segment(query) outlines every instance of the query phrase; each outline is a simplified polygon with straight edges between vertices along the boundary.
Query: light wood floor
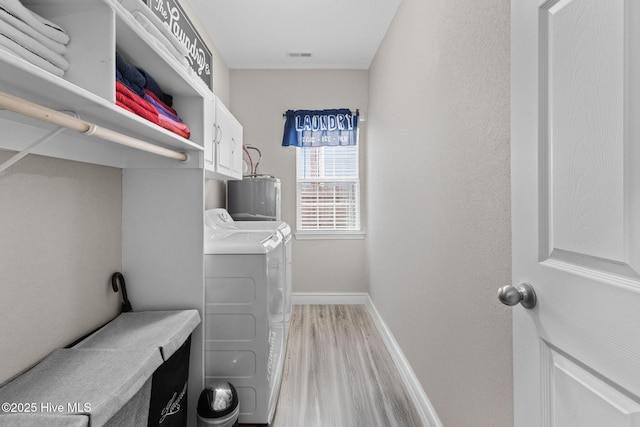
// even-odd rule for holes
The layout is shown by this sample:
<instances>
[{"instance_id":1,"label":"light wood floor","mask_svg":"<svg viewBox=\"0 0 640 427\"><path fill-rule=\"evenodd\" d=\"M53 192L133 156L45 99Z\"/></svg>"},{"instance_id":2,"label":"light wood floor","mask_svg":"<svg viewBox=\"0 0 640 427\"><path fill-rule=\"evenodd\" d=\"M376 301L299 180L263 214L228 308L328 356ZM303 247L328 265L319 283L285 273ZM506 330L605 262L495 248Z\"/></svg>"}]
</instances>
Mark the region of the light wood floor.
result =
<instances>
[{"instance_id":1,"label":"light wood floor","mask_svg":"<svg viewBox=\"0 0 640 427\"><path fill-rule=\"evenodd\" d=\"M396 426L403 427L422 426L418 413L409 399L398 372L366 308L358 305L300 305L294 307L283 378L278 405L271 427L391 427Z\"/></svg>"}]
</instances>

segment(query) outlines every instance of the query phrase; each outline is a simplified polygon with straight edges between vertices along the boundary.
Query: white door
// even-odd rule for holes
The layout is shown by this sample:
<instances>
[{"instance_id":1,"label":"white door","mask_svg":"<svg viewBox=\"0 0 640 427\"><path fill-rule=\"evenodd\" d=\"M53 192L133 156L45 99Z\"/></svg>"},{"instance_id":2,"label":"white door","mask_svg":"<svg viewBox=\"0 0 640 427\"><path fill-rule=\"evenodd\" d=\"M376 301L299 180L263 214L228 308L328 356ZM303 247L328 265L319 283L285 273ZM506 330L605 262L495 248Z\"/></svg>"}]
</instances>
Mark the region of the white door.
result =
<instances>
[{"instance_id":1,"label":"white door","mask_svg":"<svg viewBox=\"0 0 640 427\"><path fill-rule=\"evenodd\" d=\"M243 169L242 144L243 144L243 129L241 125L237 120L220 100L216 98L216 118L218 125L218 139L216 156L217 168L217 172L226 176L232 179L242 179Z\"/></svg>"},{"instance_id":2,"label":"white door","mask_svg":"<svg viewBox=\"0 0 640 427\"><path fill-rule=\"evenodd\" d=\"M512 103L513 283L530 282L537 295L537 305L529 310L520 305L513 307L515 413L516 427L640 427L640 16L640 0L512 0Z\"/></svg>"},{"instance_id":3,"label":"white door","mask_svg":"<svg viewBox=\"0 0 640 427\"><path fill-rule=\"evenodd\" d=\"M231 176L233 173L233 156L232 125L232 117L233 117L229 111L219 99L216 99L216 118L218 125L218 137L216 157L218 172L227 176Z\"/></svg>"},{"instance_id":4,"label":"white door","mask_svg":"<svg viewBox=\"0 0 640 427\"><path fill-rule=\"evenodd\" d=\"M205 168L215 171L214 161L216 141L219 135L219 132L217 128L216 111L216 102L214 96L204 96L204 102L205 106L204 111L205 115L204 136L204 152Z\"/></svg>"}]
</instances>

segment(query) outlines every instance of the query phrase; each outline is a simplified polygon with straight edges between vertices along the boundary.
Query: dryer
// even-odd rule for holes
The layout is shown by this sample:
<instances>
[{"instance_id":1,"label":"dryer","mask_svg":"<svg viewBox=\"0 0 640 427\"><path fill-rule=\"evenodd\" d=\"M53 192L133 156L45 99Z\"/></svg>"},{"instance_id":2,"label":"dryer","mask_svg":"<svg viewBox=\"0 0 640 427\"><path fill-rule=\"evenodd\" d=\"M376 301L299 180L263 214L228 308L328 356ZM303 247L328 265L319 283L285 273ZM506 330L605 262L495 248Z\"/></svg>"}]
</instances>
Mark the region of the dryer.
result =
<instances>
[{"instance_id":1,"label":"dryer","mask_svg":"<svg viewBox=\"0 0 640 427\"><path fill-rule=\"evenodd\" d=\"M237 390L240 403L239 423L244 424L268 424L273 419L284 367L285 329L284 256L282 235L274 230L245 231L234 228L233 224L220 224L219 213L218 218L208 215L205 220L205 311L204 328L205 340L204 359L205 385L221 380L231 382Z\"/></svg>"},{"instance_id":2,"label":"dryer","mask_svg":"<svg viewBox=\"0 0 640 427\"><path fill-rule=\"evenodd\" d=\"M276 231L282 236L283 244L282 242L284 277L284 286L285 336L285 350L287 345L292 309L292 272L293 266L292 259L292 238L291 227L285 221L236 221L235 224L240 230L247 231Z\"/></svg>"},{"instance_id":3,"label":"dryer","mask_svg":"<svg viewBox=\"0 0 640 427\"><path fill-rule=\"evenodd\" d=\"M258 232L269 232L277 231L282 237L282 258L284 273L284 286L283 290L285 309L285 350L288 337L292 308L292 237L291 228L288 223L281 221L235 221L231 215L223 208L216 208L205 211L205 222L211 227L221 230L232 230Z\"/></svg>"}]
</instances>

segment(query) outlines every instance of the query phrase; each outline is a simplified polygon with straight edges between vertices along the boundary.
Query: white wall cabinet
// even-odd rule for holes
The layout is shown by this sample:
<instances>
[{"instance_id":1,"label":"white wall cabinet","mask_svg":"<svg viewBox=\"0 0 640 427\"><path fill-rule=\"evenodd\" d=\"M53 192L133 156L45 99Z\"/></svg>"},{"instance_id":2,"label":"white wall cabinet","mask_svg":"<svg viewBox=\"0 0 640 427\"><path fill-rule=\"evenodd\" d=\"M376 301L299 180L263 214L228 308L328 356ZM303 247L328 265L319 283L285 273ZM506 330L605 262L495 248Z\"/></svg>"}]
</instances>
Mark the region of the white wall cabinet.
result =
<instances>
[{"instance_id":1,"label":"white wall cabinet","mask_svg":"<svg viewBox=\"0 0 640 427\"><path fill-rule=\"evenodd\" d=\"M234 117L223 103L216 96L205 101L205 113L215 118L212 126L208 126L205 130L205 144L204 148L205 156L205 170L207 178L214 179L242 179L243 171L242 159L243 133L243 128L239 121Z\"/></svg>"}]
</instances>

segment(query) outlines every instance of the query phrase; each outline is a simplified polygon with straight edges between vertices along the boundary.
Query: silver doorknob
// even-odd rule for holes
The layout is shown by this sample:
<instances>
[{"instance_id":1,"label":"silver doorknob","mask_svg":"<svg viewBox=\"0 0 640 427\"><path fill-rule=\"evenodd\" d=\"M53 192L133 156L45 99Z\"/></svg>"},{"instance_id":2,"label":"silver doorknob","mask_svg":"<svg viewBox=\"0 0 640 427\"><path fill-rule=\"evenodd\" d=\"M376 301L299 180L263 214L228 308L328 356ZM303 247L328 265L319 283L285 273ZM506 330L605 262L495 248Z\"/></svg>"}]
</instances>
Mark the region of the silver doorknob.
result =
<instances>
[{"instance_id":1,"label":"silver doorknob","mask_svg":"<svg viewBox=\"0 0 640 427\"><path fill-rule=\"evenodd\" d=\"M501 302L506 305L511 306L517 305L519 302L524 307L528 309L535 307L537 300L535 292L530 284L523 282L516 286L509 285L499 288L498 293L498 297Z\"/></svg>"}]
</instances>

